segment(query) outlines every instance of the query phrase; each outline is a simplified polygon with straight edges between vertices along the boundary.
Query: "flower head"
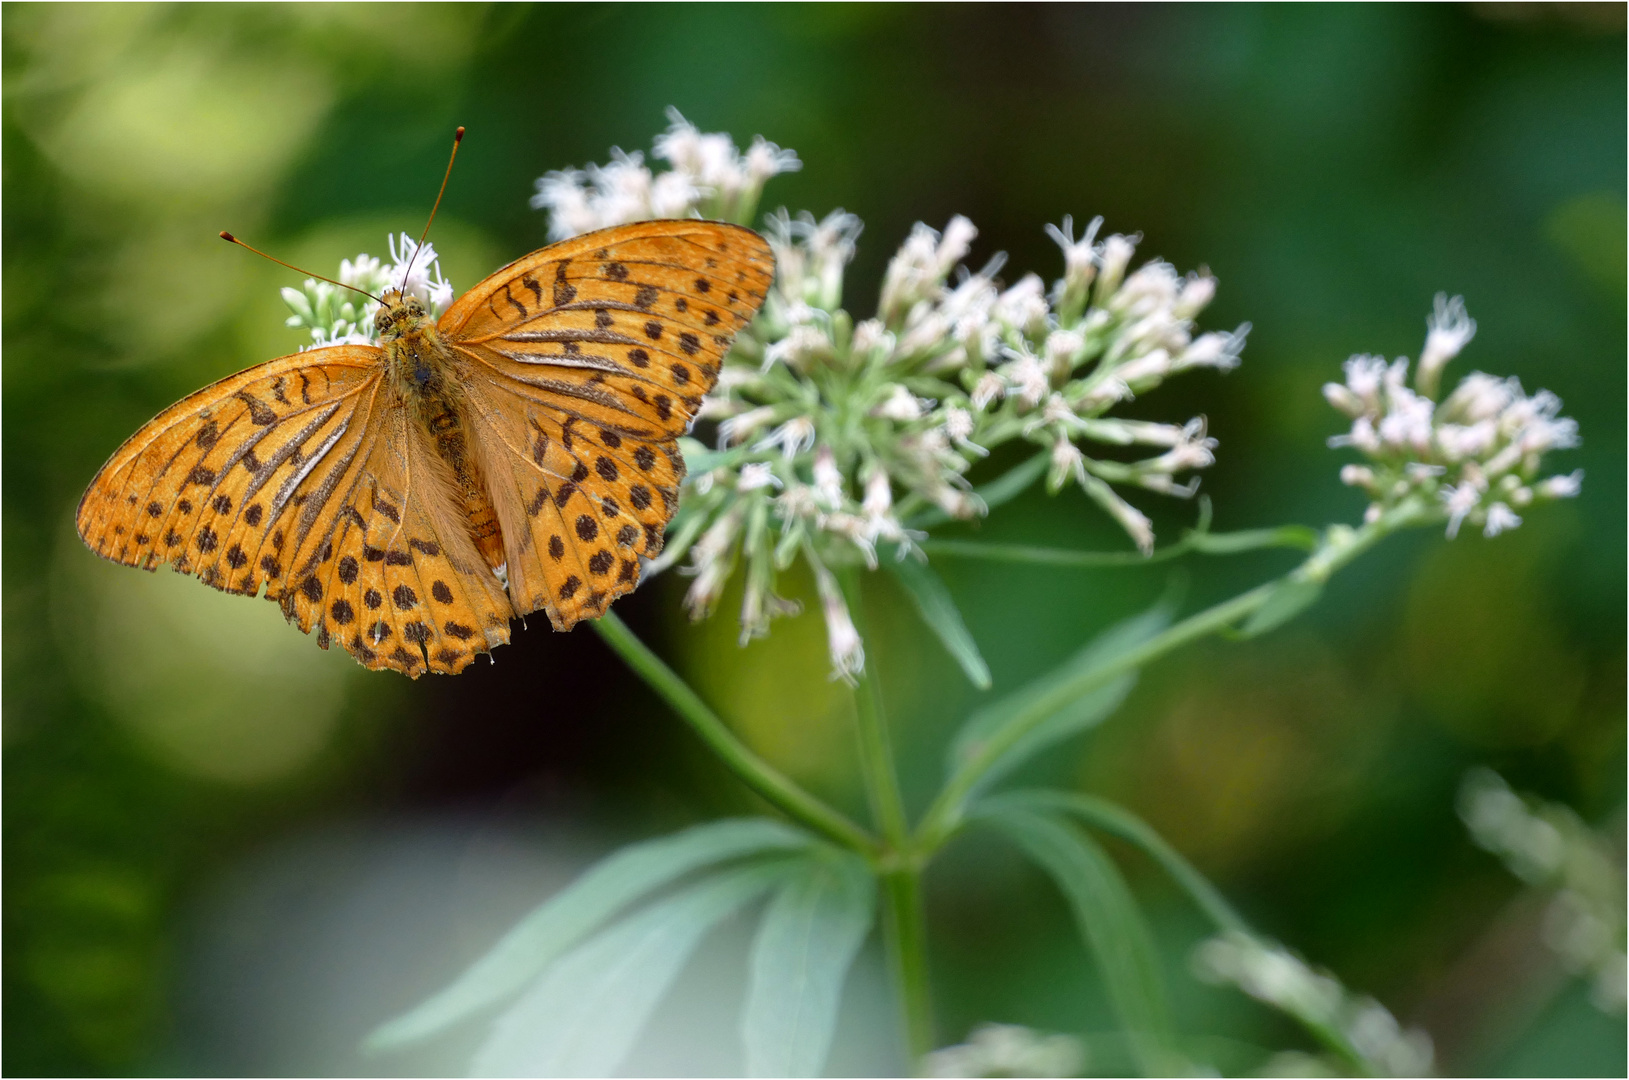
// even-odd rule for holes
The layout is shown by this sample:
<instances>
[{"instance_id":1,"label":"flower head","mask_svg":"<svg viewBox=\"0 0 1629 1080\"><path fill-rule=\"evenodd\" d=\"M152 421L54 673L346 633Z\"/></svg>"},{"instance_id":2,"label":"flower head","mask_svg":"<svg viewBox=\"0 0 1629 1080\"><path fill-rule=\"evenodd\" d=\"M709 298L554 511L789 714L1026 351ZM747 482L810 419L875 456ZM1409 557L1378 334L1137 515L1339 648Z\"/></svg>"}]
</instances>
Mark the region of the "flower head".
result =
<instances>
[{"instance_id":1,"label":"flower head","mask_svg":"<svg viewBox=\"0 0 1629 1080\"><path fill-rule=\"evenodd\" d=\"M404 234L386 237L390 263L365 253L342 261L336 280L361 292L338 288L329 282L307 279L301 289L283 288L280 294L292 312L285 324L309 330L313 348L342 344L377 344L378 336L373 318L381 306L361 293L379 294L397 289L422 301L432 318L438 317L453 301L453 286L443 279L433 244L426 243L421 248L412 237Z\"/></svg>"},{"instance_id":2,"label":"flower head","mask_svg":"<svg viewBox=\"0 0 1629 1080\"><path fill-rule=\"evenodd\" d=\"M1349 431L1330 439L1330 446L1355 448L1369 459L1367 466L1342 468L1342 482L1363 489L1373 499L1365 515L1370 521L1407 500L1439 508L1451 539L1467 520L1491 537L1518 527L1522 521L1515 508L1579 494L1582 472L1538 479L1545 454L1578 445L1577 422L1559 415L1561 401L1547 390L1527 396L1518 380L1471 372L1440 402L1435 397L1442 369L1474 337L1475 327L1461 299L1438 296L1412 389L1408 385L1408 360L1357 355L1345 362L1345 382L1325 384L1327 401L1351 420Z\"/></svg>"},{"instance_id":3,"label":"flower head","mask_svg":"<svg viewBox=\"0 0 1629 1080\"><path fill-rule=\"evenodd\" d=\"M561 239L599 228L654 218L703 217L749 224L753 218L764 183L777 174L802 168L796 154L757 137L744 155L726 133L702 133L675 109L668 109L670 128L654 141L653 156L672 167L659 175L646 165L643 153L613 149L610 164L550 172L537 181L532 206L550 213L550 239Z\"/></svg>"},{"instance_id":4,"label":"flower head","mask_svg":"<svg viewBox=\"0 0 1629 1080\"><path fill-rule=\"evenodd\" d=\"M968 218L955 216L940 229L917 223L888 263L874 317L857 319L844 308L843 281L861 234L860 219L839 209L823 216L775 212L765 226L779 272L756 320L736 336L701 415L717 425L716 452L684 440L687 457L706 456L707 468L694 467L658 569L690 555L690 609L697 616L711 612L732 569L744 565L743 635L754 636L784 607L773 600L776 575L800 557L814 570L835 675L850 679L864 664L864 649L837 584L840 570L912 552L925 521L979 516L987 511L968 479L969 470L1001 443L1021 440L1050 457L1052 487L1077 486L1124 528L1139 551L1153 549L1153 525L1120 491L1188 496L1197 486L1191 475L1213 463L1216 444L1203 425L1118 421L1107 415L1120 401L1151 392L1184 369L1236 365L1244 333L1195 335L1194 321L1215 293L1213 277L1184 275L1160 261L1132 268L1136 238L1116 234L1098 242L1099 220L1077 238L1071 221L1049 230L1063 249L1063 274L1051 288L1035 273L1000 282L1001 255L975 270L964 264L978 231ZM770 174L795 167L796 156L760 141L742 156L728 136L702 133L675 113L652 154L673 172L653 177L639 154L618 155L606 166L544 177L536 202L550 209L556 233L654 214L653 193L666 175L681 174L698 194L689 211L717 215L715 198L739 209Z\"/></svg>"}]
</instances>

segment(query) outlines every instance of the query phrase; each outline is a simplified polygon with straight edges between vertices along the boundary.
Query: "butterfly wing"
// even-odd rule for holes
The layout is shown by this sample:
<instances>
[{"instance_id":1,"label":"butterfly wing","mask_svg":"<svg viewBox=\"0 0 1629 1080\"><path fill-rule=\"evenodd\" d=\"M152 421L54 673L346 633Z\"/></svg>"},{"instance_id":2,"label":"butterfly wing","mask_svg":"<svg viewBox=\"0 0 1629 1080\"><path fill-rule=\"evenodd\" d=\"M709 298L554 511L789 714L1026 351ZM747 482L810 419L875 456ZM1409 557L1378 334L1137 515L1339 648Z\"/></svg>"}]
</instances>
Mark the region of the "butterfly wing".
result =
<instances>
[{"instance_id":1,"label":"butterfly wing","mask_svg":"<svg viewBox=\"0 0 1629 1080\"><path fill-rule=\"evenodd\" d=\"M262 588L305 633L316 627L321 646L337 640L368 667L397 669L415 677L425 670L458 671L478 652L508 640L509 603L457 524L438 463L381 377L383 352L370 346L338 346L282 357L222 380L170 407L132 436L95 477L77 509L78 531L88 546L108 559L150 570L165 562L225 591L256 595Z\"/></svg>"},{"instance_id":2,"label":"butterfly wing","mask_svg":"<svg viewBox=\"0 0 1629 1080\"><path fill-rule=\"evenodd\" d=\"M684 467L675 439L687 428L715 381L731 338L754 317L774 277L773 256L766 241L745 227L705 221L656 221L596 231L540 250L498 271L460 299L440 320L439 332L464 358L482 462L505 539L510 595L519 612L544 609L558 630L603 613L610 601L637 586L640 557L659 553L664 528L676 508Z\"/></svg>"}]
</instances>

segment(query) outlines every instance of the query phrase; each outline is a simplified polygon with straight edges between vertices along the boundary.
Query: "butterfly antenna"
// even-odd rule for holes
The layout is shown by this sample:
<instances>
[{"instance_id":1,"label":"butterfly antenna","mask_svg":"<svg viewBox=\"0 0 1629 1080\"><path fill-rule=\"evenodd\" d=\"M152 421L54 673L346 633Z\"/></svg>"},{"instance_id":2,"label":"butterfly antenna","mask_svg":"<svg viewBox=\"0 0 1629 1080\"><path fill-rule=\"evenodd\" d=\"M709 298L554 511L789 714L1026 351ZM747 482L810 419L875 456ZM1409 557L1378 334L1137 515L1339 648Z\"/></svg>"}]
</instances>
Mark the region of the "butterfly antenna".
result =
<instances>
[{"instance_id":1,"label":"butterfly antenna","mask_svg":"<svg viewBox=\"0 0 1629 1080\"><path fill-rule=\"evenodd\" d=\"M414 262L427 236L445 191L465 129L462 125L455 130L454 143L447 168L430 215L417 246L410 255L399 290L404 292Z\"/></svg>"},{"instance_id":2,"label":"butterfly antenna","mask_svg":"<svg viewBox=\"0 0 1629 1080\"><path fill-rule=\"evenodd\" d=\"M242 241L229 232L222 231L218 234L222 239L242 247L260 256L303 275L335 285L361 294L378 303L384 304L382 300L363 289L304 270L266 253Z\"/></svg>"}]
</instances>

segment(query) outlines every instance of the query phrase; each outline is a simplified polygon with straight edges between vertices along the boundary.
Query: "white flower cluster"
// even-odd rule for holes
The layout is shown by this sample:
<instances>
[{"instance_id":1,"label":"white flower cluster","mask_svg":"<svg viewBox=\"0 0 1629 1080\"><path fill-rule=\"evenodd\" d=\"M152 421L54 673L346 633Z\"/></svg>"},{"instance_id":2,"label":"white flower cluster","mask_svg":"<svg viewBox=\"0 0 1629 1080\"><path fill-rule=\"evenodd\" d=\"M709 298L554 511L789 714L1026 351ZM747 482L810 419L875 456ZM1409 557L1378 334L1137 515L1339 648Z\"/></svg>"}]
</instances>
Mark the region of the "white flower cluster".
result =
<instances>
[{"instance_id":1,"label":"white flower cluster","mask_svg":"<svg viewBox=\"0 0 1629 1080\"><path fill-rule=\"evenodd\" d=\"M1353 995L1333 975L1313 969L1283 947L1236 930L1206 940L1194 951L1193 964L1196 975L1206 982L1234 985L1245 993L1292 1016L1305 1025L1339 1041L1348 1052L1360 1058L1374 1076L1419 1076L1429 1074L1435 1053L1428 1034L1416 1029L1403 1029L1390 1011L1370 997Z\"/></svg>"},{"instance_id":2,"label":"white flower cluster","mask_svg":"<svg viewBox=\"0 0 1629 1080\"><path fill-rule=\"evenodd\" d=\"M1176 424L1110 419L1109 410L1184 370L1236 367L1245 332L1195 334L1194 319L1215 294L1215 279L1155 261L1129 272L1136 240L1119 234L1098 240L1099 219L1077 239L1070 221L1049 230L1064 250L1064 274L1049 287L1034 273L1006 286L996 278L1000 256L975 273L963 265L978 230L958 216L941 232L919 223L887 266L876 317L857 322L842 306L844 275L862 228L859 218L839 210L822 218L778 212L764 229L775 251L778 275L758 317L736 340L699 418L716 423L716 451L687 440L688 490L654 573L690 555L688 609L697 619L712 612L738 563L746 565L742 641L767 633L771 618L797 608L774 594L777 575L801 556L811 569L820 595L836 677L851 678L863 668L864 650L833 570L863 562L874 569L883 550L907 558L927 519L971 518L987 512L965 475L973 464L1002 443L1025 440L1041 448L1034 465L1049 467L1052 490L1076 482L1148 552L1155 542L1151 523L1113 485L1189 497L1198 483L1177 478L1212 464L1215 445L1201 417ZM797 166L796 156L760 140L743 155L725 135L703 134L674 113L654 152L675 168L654 178L638 156L618 154L612 165L548 175L533 203L549 208L556 237L637 218L697 212L743 220L768 176ZM1142 459L1117 460L1130 447L1151 448Z\"/></svg>"},{"instance_id":3,"label":"white flower cluster","mask_svg":"<svg viewBox=\"0 0 1629 1080\"><path fill-rule=\"evenodd\" d=\"M389 263L362 252L353 260L342 260L337 281L375 296L398 289L423 301L434 319L453 302L453 286L442 278L435 246L426 242L421 251L416 241L406 234L388 238ZM300 290L285 286L280 294L293 313L286 321L287 326L308 329L314 343L306 348L345 344L377 344L374 316L381 305L359 294L327 282L308 278Z\"/></svg>"},{"instance_id":4,"label":"white flower cluster","mask_svg":"<svg viewBox=\"0 0 1629 1080\"><path fill-rule=\"evenodd\" d=\"M928 1077L1070 1077L1081 1075L1086 1062L1085 1048L1079 1039L1063 1034L1044 1034L1022 1026L1005 1024L983 1024L973 1031L966 1042L933 1051L924 1057L923 1070Z\"/></svg>"},{"instance_id":5,"label":"white flower cluster","mask_svg":"<svg viewBox=\"0 0 1629 1080\"><path fill-rule=\"evenodd\" d=\"M669 130L654 141L653 156L672 165L668 171L655 175L638 150L630 154L613 148L611 164L550 172L538 180L532 206L550 212L550 239L558 240L600 228L646 219L698 217L749 224L754 215L764 183L773 176L802 168L796 154L758 137L744 153L726 133L703 133L671 107Z\"/></svg>"},{"instance_id":6,"label":"white flower cluster","mask_svg":"<svg viewBox=\"0 0 1629 1080\"><path fill-rule=\"evenodd\" d=\"M1531 804L1513 791L1495 772L1478 768L1467 774L1460 789L1459 812L1476 844L1500 857L1515 875L1536 888L1555 891L1544 922L1544 938L1570 972L1589 981L1593 1003L1604 1012L1622 1014L1625 1008L1626 983L1624 870L1608 842L1594 832L1567 807L1551 804Z\"/></svg>"},{"instance_id":7,"label":"white flower cluster","mask_svg":"<svg viewBox=\"0 0 1629 1080\"><path fill-rule=\"evenodd\" d=\"M1330 445L1356 447L1370 462L1342 467L1341 481L1364 490L1372 498L1366 520L1377 520L1385 511L1411 498L1441 508L1447 519L1447 535L1452 539L1467 520L1490 537L1522 524L1517 511L1536 502L1576 496L1581 486L1583 471L1537 479L1546 452L1578 446L1577 422L1559 415L1561 400L1546 390L1527 396L1516 378L1501 379L1476 371L1465 377L1444 400L1436 401L1442 370L1474 336L1475 322L1468 317L1462 300L1438 294L1411 390L1406 357L1388 364L1383 357L1358 355L1345 362L1346 382L1325 384L1326 400L1353 420L1349 433L1330 438Z\"/></svg>"}]
</instances>

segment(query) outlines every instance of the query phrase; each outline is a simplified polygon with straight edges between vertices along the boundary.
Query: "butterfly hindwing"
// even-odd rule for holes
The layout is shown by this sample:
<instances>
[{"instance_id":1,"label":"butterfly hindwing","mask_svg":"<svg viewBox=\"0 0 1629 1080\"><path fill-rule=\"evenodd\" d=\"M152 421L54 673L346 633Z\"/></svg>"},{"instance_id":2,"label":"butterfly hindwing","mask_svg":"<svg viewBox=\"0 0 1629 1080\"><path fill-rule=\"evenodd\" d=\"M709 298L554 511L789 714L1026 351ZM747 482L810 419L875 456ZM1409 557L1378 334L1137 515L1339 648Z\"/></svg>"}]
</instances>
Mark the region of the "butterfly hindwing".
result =
<instances>
[{"instance_id":1,"label":"butterfly hindwing","mask_svg":"<svg viewBox=\"0 0 1629 1080\"><path fill-rule=\"evenodd\" d=\"M632 589L638 582L639 556L653 557L661 550L664 529L676 505L684 463L672 439L649 442L578 422L548 402L516 394L496 383L471 382L470 393L482 417L484 469L505 540L510 594L519 613L544 609L558 630L603 613L610 600Z\"/></svg>"},{"instance_id":2,"label":"butterfly hindwing","mask_svg":"<svg viewBox=\"0 0 1629 1080\"><path fill-rule=\"evenodd\" d=\"M311 556L317 563L284 596L284 608L304 630L316 626L320 642L336 641L370 669L390 668L415 677L424 672L457 673L479 654L508 641L511 607L499 581L481 560L450 497L451 483L425 437L409 419L406 408L386 406L368 420L376 435L370 457L334 517L328 533Z\"/></svg>"}]
</instances>

